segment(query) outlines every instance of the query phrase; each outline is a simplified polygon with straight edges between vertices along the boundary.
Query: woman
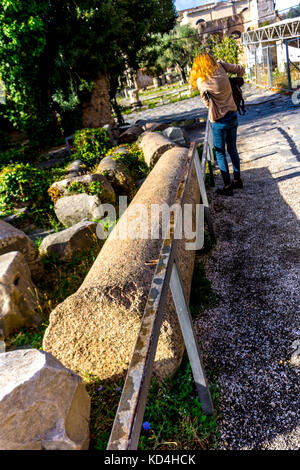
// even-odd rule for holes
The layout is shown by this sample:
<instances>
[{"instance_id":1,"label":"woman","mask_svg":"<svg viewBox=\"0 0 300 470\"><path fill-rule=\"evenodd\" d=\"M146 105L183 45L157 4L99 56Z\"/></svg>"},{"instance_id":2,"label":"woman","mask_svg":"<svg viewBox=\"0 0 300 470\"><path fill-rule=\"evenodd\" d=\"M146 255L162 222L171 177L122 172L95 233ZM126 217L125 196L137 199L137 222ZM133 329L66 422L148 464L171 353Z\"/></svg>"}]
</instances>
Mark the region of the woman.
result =
<instances>
[{"instance_id":1,"label":"woman","mask_svg":"<svg viewBox=\"0 0 300 470\"><path fill-rule=\"evenodd\" d=\"M244 69L241 65L218 62L208 53L201 53L196 58L193 65L190 76L190 82L193 89L198 87L202 99L204 103L209 109L208 116L212 126L213 141L216 152L217 161L223 178L224 186L222 189L218 189L217 193L223 195L233 195L233 188L242 188L243 184L240 175L240 161L238 152L236 146L236 141L238 121L237 116L237 108L233 98L231 86L228 78L227 73L237 74L240 78L244 73ZM234 172L233 177L233 183L231 180L226 155L225 146L226 146L232 162Z\"/></svg>"}]
</instances>

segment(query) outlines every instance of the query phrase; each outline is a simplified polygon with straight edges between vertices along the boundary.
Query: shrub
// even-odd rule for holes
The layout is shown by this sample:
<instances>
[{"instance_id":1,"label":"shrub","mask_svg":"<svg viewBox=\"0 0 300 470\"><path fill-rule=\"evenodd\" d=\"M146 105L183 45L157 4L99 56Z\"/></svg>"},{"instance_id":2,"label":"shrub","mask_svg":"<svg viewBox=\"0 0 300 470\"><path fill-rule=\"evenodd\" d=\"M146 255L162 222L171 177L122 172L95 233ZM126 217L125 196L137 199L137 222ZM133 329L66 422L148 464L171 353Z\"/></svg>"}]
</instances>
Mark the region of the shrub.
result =
<instances>
[{"instance_id":1,"label":"shrub","mask_svg":"<svg viewBox=\"0 0 300 470\"><path fill-rule=\"evenodd\" d=\"M45 171L38 169L31 165L22 163L14 165L10 165L4 168L0 174L0 191L2 203L6 208L25 206L29 205L33 208L40 208L49 206L50 200L47 194L47 190L49 185L49 176Z\"/></svg>"},{"instance_id":2,"label":"shrub","mask_svg":"<svg viewBox=\"0 0 300 470\"><path fill-rule=\"evenodd\" d=\"M76 181L72 183L68 186L68 192L77 193L84 193L86 192L86 188L84 184L80 182Z\"/></svg>"},{"instance_id":3,"label":"shrub","mask_svg":"<svg viewBox=\"0 0 300 470\"><path fill-rule=\"evenodd\" d=\"M101 197L102 193L103 193L103 189L100 181L93 181L89 186L88 191L90 195L94 195L100 197Z\"/></svg>"},{"instance_id":4,"label":"shrub","mask_svg":"<svg viewBox=\"0 0 300 470\"><path fill-rule=\"evenodd\" d=\"M76 157L86 163L87 165L92 166L96 164L100 159L104 157L107 152L111 147L110 139L108 133L105 129L101 128L95 129L84 129L80 130L75 133L74 142Z\"/></svg>"},{"instance_id":5,"label":"shrub","mask_svg":"<svg viewBox=\"0 0 300 470\"><path fill-rule=\"evenodd\" d=\"M146 163L145 164L143 153L136 144L132 144L131 146L127 146L129 153L125 154L121 153L114 154L112 157L114 160L121 161L133 179L137 179L145 177L149 173L149 169Z\"/></svg>"}]
</instances>

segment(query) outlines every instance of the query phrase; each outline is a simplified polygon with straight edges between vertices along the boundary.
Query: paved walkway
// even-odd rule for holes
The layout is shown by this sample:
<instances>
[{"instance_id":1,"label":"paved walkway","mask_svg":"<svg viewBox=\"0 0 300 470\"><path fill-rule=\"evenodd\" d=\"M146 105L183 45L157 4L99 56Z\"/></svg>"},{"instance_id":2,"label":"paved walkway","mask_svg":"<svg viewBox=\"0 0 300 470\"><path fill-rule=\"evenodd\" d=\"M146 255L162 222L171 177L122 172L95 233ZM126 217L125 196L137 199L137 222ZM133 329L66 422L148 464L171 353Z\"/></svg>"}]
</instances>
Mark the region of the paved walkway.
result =
<instances>
[{"instance_id":1,"label":"paved walkway","mask_svg":"<svg viewBox=\"0 0 300 470\"><path fill-rule=\"evenodd\" d=\"M201 117L206 117L207 111L202 102L201 98L198 96L193 98L187 99L166 105L162 106L157 106L156 108L133 113L124 117L127 123L134 123L135 121L143 119L149 122L154 121L160 122L164 121L169 122L175 121L192 120ZM245 84L243 91L248 104L258 102L262 102L267 99L274 99L274 95L270 92L266 92L265 90L255 89Z\"/></svg>"},{"instance_id":2,"label":"paved walkway","mask_svg":"<svg viewBox=\"0 0 300 470\"><path fill-rule=\"evenodd\" d=\"M233 197L219 197L211 190L209 195L218 239L217 247L205 258L207 275L218 298L216 307L205 312L196 322L197 333L203 350L206 368L218 370L220 385L220 415L221 437L219 449L300 449L300 291L299 287L300 267L300 106L293 106L290 96L270 95L264 104L249 106L247 114L240 118L238 145L242 161L242 173L245 186L243 190L236 190ZM222 182L218 176L217 185L221 186Z\"/></svg>"}]
</instances>

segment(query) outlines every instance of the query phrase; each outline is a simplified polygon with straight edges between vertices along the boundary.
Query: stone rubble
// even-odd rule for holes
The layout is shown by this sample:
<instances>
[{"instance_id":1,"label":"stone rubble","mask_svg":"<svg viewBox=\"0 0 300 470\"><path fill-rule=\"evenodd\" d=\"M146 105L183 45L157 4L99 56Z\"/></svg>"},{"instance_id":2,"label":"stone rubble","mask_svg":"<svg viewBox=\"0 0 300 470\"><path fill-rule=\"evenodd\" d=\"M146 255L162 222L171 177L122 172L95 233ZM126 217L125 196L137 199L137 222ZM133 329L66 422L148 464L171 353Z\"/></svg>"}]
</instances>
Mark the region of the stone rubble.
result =
<instances>
[{"instance_id":1,"label":"stone rubble","mask_svg":"<svg viewBox=\"0 0 300 470\"><path fill-rule=\"evenodd\" d=\"M89 431L90 399L81 378L73 372L65 367L55 358L51 354L33 349L27 349L8 352L0 354L0 450L87 450L89 445Z\"/></svg>"}]
</instances>

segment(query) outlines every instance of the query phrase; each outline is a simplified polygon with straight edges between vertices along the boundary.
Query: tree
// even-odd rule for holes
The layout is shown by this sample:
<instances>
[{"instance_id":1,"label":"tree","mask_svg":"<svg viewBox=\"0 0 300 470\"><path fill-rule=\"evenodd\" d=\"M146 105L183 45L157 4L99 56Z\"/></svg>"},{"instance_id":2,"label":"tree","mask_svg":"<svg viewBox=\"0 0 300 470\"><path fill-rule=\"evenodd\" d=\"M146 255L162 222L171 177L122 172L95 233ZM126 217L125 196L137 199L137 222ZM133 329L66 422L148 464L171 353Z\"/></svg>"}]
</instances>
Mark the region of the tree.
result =
<instances>
[{"instance_id":1,"label":"tree","mask_svg":"<svg viewBox=\"0 0 300 470\"><path fill-rule=\"evenodd\" d=\"M287 14L287 18L292 18L299 17L300 15L300 3L298 6L290 9Z\"/></svg>"},{"instance_id":2,"label":"tree","mask_svg":"<svg viewBox=\"0 0 300 470\"><path fill-rule=\"evenodd\" d=\"M186 68L192 61L195 51L200 45L200 40L197 31L188 25L176 25L174 29L168 34L156 35L154 44L150 47L144 49L140 55L141 64L148 70L158 71L162 68L164 70L169 67L176 67L180 73L183 82L187 82L186 73Z\"/></svg>"},{"instance_id":3,"label":"tree","mask_svg":"<svg viewBox=\"0 0 300 470\"><path fill-rule=\"evenodd\" d=\"M210 35L206 41L202 43L201 47L199 48L199 52L208 52L212 54L216 59L221 60L228 63L239 63L239 57L242 49L238 41L234 37L230 36L226 36L222 38L218 35Z\"/></svg>"},{"instance_id":4,"label":"tree","mask_svg":"<svg viewBox=\"0 0 300 470\"><path fill-rule=\"evenodd\" d=\"M173 0L75 0L2 0L0 7L0 78L4 81L7 92L7 102L5 106L0 105L0 115L5 116L19 129L41 142L49 133L49 128L54 132L61 126L66 134L79 127L83 103L93 99L99 78L103 76L111 85L111 97L113 98L121 76L127 66L137 70L136 54L140 48L151 42L151 35L160 31L165 32L173 26L176 17Z\"/></svg>"},{"instance_id":5,"label":"tree","mask_svg":"<svg viewBox=\"0 0 300 470\"><path fill-rule=\"evenodd\" d=\"M139 69L139 59L138 54L140 50L152 44L154 35L158 33L165 33L174 27L176 16L176 12L174 4L174 0L150 0L146 1L134 0L115 0L115 4L119 14L122 19L122 34L120 40L120 47L123 52L127 67L135 72Z\"/></svg>"},{"instance_id":6,"label":"tree","mask_svg":"<svg viewBox=\"0 0 300 470\"><path fill-rule=\"evenodd\" d=\"M41 130L36 118L39 113L42 123L52 121L51 110L48 106L48 98L45 88L41 87L43 76L42 72L43 54L47 42L43 16L48 8L47 2L43 1L37 2L28 2L3 0L0 7L0 77L4 81L7 95L6 104L0 107L0 113L22 131L29 133L37 133Z\"/></svg>"},{"instance_id":7,"label":"tree","mask_svg":"<svg viewBox=\"0 0 300 470\"><path fill-rule=\"evenodd\" d=\"M120 87L125 70L132 72L132 79L137 89L136 77L137 72L140 67L140 59L139 52L146 49L152 45L156 34L168 32L174 26L176 19L176 12L174 0L149 0L145 1L135 0L114 0L114 7L118 13L118 20L121 25L121 30L118 40L118 46L120 51L115 60L114 65L110 67L110 91L112 101L116 114L120 114L115 96L117 91Z\"/></svg>"}]
</instances>

